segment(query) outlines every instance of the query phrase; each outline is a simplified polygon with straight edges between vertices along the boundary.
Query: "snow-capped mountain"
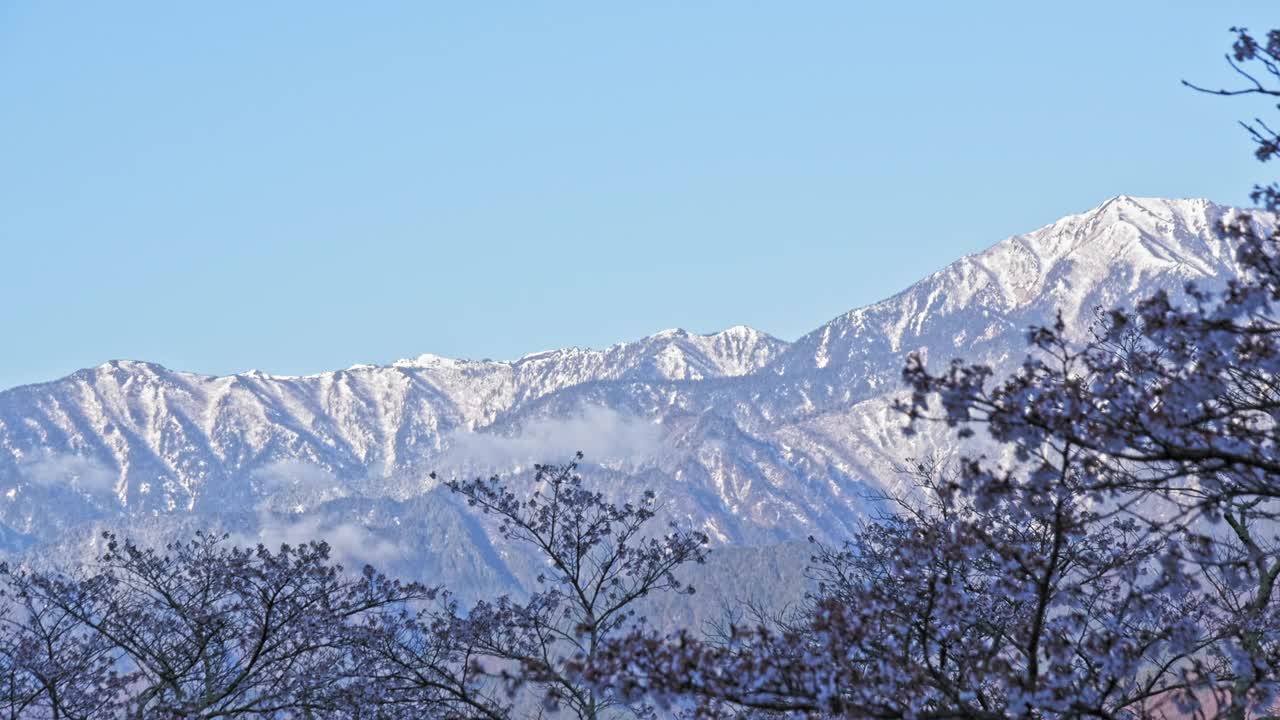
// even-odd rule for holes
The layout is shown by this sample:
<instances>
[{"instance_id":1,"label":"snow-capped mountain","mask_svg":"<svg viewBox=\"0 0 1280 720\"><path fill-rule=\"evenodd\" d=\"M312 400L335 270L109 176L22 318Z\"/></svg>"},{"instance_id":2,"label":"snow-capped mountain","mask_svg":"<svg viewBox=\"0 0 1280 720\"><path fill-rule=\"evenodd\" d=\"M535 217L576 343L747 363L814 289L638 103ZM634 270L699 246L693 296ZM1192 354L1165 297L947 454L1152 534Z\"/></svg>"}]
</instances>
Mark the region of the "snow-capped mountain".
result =
<instances>
[{"instance_id":1,"label":"snow-capped mountain","mask_svg":"<svg viewBox=\"0 0 1280 720\"><path fill-rule=\"evenodd\" d=\"M0 541L9 546L64 541L100 524L179 526L216 519L235 531L268 539L316 534L348 537L352 548L403 560L434 551L436 572L502 572L503 559L485 544L485 532L426 477L429 473L525 472L533 461L554 461L582 448L598 481L620 494L640 485L657 489L669 514L693 522L723 544L760 545L812 535L837 537L851 529L865 510L867 492L894 482L894 463L950 441L941 430L907 441L890 406L907 353L919 351L938 361L955 356L1004 364L1023 358L1027 326L1051 321L1058 310L1072 327L1083 331L1094 307L1127 303L1157 288L1216 282L1236 269L1232 251L1215 230L1227 209L1204 201L1121 198L999 243L982 253L965 257L887 300L843 314L791 344L741 325L709 336L673 330L599 350L566 349L533 354L511 362L456 360L433 355L300 377L273 376L254 371L222 378L185 373L142 362L113 361L52 382L0 391ZM482 547L479 554L445 556L456 547Z\"/></svg>"}]
</instances>

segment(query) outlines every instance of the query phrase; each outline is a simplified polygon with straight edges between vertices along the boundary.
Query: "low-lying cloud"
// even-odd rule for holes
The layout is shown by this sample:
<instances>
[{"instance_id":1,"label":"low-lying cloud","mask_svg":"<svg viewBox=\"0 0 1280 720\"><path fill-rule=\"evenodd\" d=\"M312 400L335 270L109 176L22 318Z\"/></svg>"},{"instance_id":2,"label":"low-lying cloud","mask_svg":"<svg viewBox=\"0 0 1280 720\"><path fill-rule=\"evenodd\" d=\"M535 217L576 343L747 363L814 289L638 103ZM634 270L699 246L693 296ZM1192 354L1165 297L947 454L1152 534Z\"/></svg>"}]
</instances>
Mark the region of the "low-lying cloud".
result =
<instances>
[{"instance_id":1,"label":"low-lying cloud","mask_svg":"<svg viewBox=\"0 0 1280 720\"><path fill-rule=\"evenodd\" d=\"M273 493L285 490L305 490L324 491L339 488L341 485L336 475L329 469L303 461L286 459L270 463L252 472L252 476L266 493Z\"/></svg>"},{"instance_id":2,"label":"low-lying cloud","mask_svg":"<svg viewBox=\"0 0 1280 720\"><path fill-rule=\"evenodd\" d=\"M251 475L258 485L262 496L256 507L258 529L256 537L241 537L237 541L252 544L260 543L274 550L283 544L300 545L312 541L325 541L330 547L333 559L350 568L357 568L366 563L378 566L404 554L397 544L382 538L361 524L328 516L316 507L346 494L345 488L335 473L327 468L303 461L286 459L270 463L254 471Z\"/></svg>"},{"instance_id":3,"label":"low-lying cloud","mask_svg":"<svg viewBox=\"0 0 1280 720\"><path fill-rule=\"evenodd\" d=\"M274 550L282 544L301 545L311 541L324 541L329 545L333 559L349 568L358 568L367 563L379 567L385 566L388 562L404 555L403 549L396 543L378 536L366 527L353 522L335 521L318 515L282 515L271 513L263 509L258 514L258 536L252 540Z\"/></svg>"},{"instance_id":4,"label":"low-lying cloud","mask_svg":"<svg viewBox=\"0 0 1280 720\"><path fill-rule=\"evenodd\" d=\"M564 418L537 418L526 421L514 435L501 435L482 432L454 431L447 439L446 463L466 464L470 463L499 467L535 462L555 462L566 460L580 449L591 462L603 463L616 462L640 463L655 456L661 447L663 427L645 419L600 406L587 406L578 414Z\"/></svg>"},{"instance_id":5,"label":"low-lying cloud","mask_svg":"<svg viewBox=\"0 0 1280 720\"><path fill-rule=\"evenodd\" d=\"M117 473L103 463L93 458L78 455L49 453L24 460L19 466L19 473L24 479L38 486L52 488L68 487L85 493L113 493L118 478Z\"/></svg>"}]
</instances>

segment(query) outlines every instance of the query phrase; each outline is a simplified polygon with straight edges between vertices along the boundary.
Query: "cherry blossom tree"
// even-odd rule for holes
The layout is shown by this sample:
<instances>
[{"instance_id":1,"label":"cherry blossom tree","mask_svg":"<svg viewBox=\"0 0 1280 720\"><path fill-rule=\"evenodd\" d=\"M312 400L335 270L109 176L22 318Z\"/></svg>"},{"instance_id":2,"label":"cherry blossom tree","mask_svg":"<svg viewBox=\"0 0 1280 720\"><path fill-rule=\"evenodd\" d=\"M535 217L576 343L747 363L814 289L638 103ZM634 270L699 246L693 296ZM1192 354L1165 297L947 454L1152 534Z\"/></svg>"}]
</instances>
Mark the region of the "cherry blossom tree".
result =
<instances>
[{"instance_id":1,"label":"cherry blossom tree","mask_svg":"<svg viewBox=\"0 0 1280 720\"><path fill-rule=\"evenodd\" d=\"M278 549L232 547L225 536L198 534L192 541L171 544L158 551L105 535L106 550L95 562L74 575L25 569L3 569L3 594L9 604L5 624L4 660L14 681L8 685L16 702L28 702L21 716L179 718L286 717L343 717L340 708L349 707L348 651L352 621L369 612L432 596L433 590L388 579L368 567L356 576L331 563L324 542ZM21 700L26 688L35 687L33 700Z\"/></svg>"},{"instance_id":2,"label":"cherry blossom tree","mask_svg":"<svg viewBox=\"0 0 1280 720\"><path fill-rule=\"evenodd\" d=\"M538 467L531 486L519 488L498 478L448 483L472 505L499 518L498 532L509 541L524 544L546 562L536 590L527 598L499 597L463 609L446 590L390 580L369 567L354 575L332 562L324 542L270 549L233 547L227 536L198 533L194 539L156 550L105 534L106 552L73 573L0 565L0 711L13 718L335 718L501 720L522 714L527 688L537 688L542 702L590 719L648 712L645 705L628 703L569 672L572 661L593 659L602 643L637 623L636 603L655 592L693 592L674 573L680 566L706 558L706 536L672 527L664 533L651 529L657 499L647 491L632 503L614 504L584 484L575 464ZM544 714L535 704L528 714Z\"/></svg>"},{"instance_id":3,"label":"cherry blossom tree","mask_svg":"<svg viewBox=\"0 0 1280 720\"><path fill-rule=\"evenodd\" d=\"M444 720L505 720L515 713L513 701L499 684L479 667L479 661L487 655L477 631L486 627L479 617L468 618L461 615L455 600L442 592L431 607L423 608L400 607L387 609L364 618L353 631L353 675L360 677L347 699L353 717L375 717L381 720L436 718Z\"/></svg>"},{"instance_id":4,"label":"cherry blossom tree","mask_svg":"<svg viewBox=\"0 0 1280 720\"><path fill-rule=\"evenodd\" d=\"M904 410L914 422L933 416L970 435L978 427L1023 457L1044 445L1076 448L1087 478L1086 489L1102 502L1125 507L1154 534L1184 533L1191 541L1193 571L1214 611L1210 633L1218 638L1210 653L1217 661L1212 673L1221 682L1216 705L1233 718L1273 705L1280 690L1280 613L1274 597L1280 566L1276 530L1280 514L1280 376L1280 256L1274 216L1234 213L1223 219L1222 234L1233 243L1241 273L1216 291L1188 285L1179 295L1160 291L1132 307L1104 312L1086 342L1075 343L1062 322L1030 331L1031 355L1016 374L998 380L990 368L956 361L936 375L915 357L904 373L914 395ZM1262 42L1238 27L1229 64L1247 83L1241 90L1203 90L1217 94L1280 96L1280 31L1270 31ZM1277 135L1264 120L1245 123L1262 162L1277 155ZM1255 187L1252 197L1274 211L1280 203L1280 190L1273 184ZM930 398L938 398L940 414L930 415Z\"/></svg>"},{"instance_id":5,"label":"cherry blossom tree","mask_svg":"<svg viewBox=\"0 0 1280 720\"><path fill-rule=\"evenodd\" d=\"M803 618L789 627L747 627L720 643L682 633L671 639L636 630L582 670L595 682L713 715L746 709L852 717L1246 717L1273 714L1280 688L1280 613L1274 596L1280 565L1276 534L1280 515L1280 321L1280 255L1272 217L1235 212L1224 219L1222 233L1233 244L1241 271L1220 290L1188 286L1180 293L1158 292L1132 307L1102 311L1091 334L1080 341L1062 322L1029 330L1030 355L1019 370L1003 378L991 366L955 361L939 374L913 356L903 373L912 397L900 405L911 433L923 422L944 421L974 445L943 480L925 465L913 497L900 498L898 512L876 520L840 549L818 548L813 571L820 583ZM1278 96L1280 32L1272 31L1262 43L1238 28L1230 63L1249 85L1216 93ZM1264 121L1246 124L1263 162L1277 155L1277 136ZM1254 199L1275 210L1280 193L1274 185L1255 188ZM992 443L1013 453L1002 463L983 453Z\"/></svg>"},{"instance_id":6,"label":"cherry blossom tree","mask_svg":"<svg viewBox=\"0 0 1280 720\"><path fill-rule=\"evenodd\" d=\"M644 715L649 711L643 704L619 703L619 697L605 688L587 683L571 670L578 663L592 663L604 642L637 623L636 606L645 597L658 592L694 592L674 574L681 565L704 562L708 537L672 524L664 534L649 529L658 503L652 490L620 505L606 500L602 493L583 484L576 461L559 466L540 465L535 468L534 492L521 496L500 479L449 482L448 487L466 498L469 504L497 518L499 535L534 550L546 568L537 578L538 589L524 602L505 597L475 606L466 617L468 636L480 653L499 664L499 673L516 684L531 683L541 688L548 706L564 708L582 720L629 714Z\"/></svg>"},{"instance_id":7,"label":"cherry blossom tree","mask_svg":"<svg viewBox=\"0 0 1280 720\"><path fill-rule=\"evenodd\" d=\"M1227 63L1243 83L1233 88L1212 88L1185 81L1184 85L1202 92L1223 96L1247 96L1280 97L1280 30L1272 29L1260 38L1250 33L1247 28L1234 27L1230 30L1236 37L1230 52L1226 57ZM1240 123L1255 143L1255 158L1264 163L1280 155L1280 134L1264 120L1256 119ZM1272 211L1280 209L1280 185L1271 183L1266 185L1256 185L1251 195L1252 200Z\"/></svg>"},{"instance_id":8,"label":"cherry blossom tree","mask_svg":"<svg viewBox=\"0 0 1280 720\"><path fill-rule=\"evenodd\" d=\"M10 719L39 717L81 719L99 717L121 703L129 676L116 672L120 654L109 642L89 629L58 604L46 602L39 593L29 592L20 581L7 587L0 597L4 606L0 621L0 715Z\"/></svg>"},{"instance_id":9,"label":"cherry blossom tree","mask_svg":"<svg viewBox=\"0 0 1280 720\"><path fill-rule=\"evenodd\" d=\"M1102 515L1091 509L1070 453L1023 476L1004 473L989 493L967 490L971 466L943 480L928 463L918 466L918 493L898 499L904 511L876 519L842 548L817 547L812 571L818 585L801 617L784 628L743 627L726 642L710 642L686 632L670 638L638 630L610 646L584 673L599 684L617 687L627 696L652 696L673 706L692 704L704 715L725 715L747 708L821 716L897 718L1049 716L1062 717L1149 717L1197 706L1196 693L1209 686L1198 658L1209 642L1200 623L1206 609L1185 574L1178 571L1180 547L1157 541L1129 518Z\"/></svg>"}]
</instances>

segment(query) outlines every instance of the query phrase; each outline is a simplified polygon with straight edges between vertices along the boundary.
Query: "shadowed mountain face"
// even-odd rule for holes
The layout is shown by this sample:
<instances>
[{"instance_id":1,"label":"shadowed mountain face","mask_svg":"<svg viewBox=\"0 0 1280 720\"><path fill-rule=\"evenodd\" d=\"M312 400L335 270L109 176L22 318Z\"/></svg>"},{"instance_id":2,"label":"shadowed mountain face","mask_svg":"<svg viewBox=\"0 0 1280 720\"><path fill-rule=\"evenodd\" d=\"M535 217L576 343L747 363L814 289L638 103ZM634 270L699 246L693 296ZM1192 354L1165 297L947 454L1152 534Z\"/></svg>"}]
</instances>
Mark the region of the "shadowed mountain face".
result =
<instances>
[{"instance_id":1,"label":"shadowed mountain face","mask_svg":"<svg viewBox=\"0 0 1280 720\"><path fill-rule=\"evenodd\" d=\"M418 575L469 576L479 585L507 583L510 560L489 546L487 529L430 482L427 474L526 473L533 462L564 460L577 449L587 452L587 472L612 493L656 489L669 515L695 525L723 545L769 545L811 535L838 539L864 515L868 493L893 483L895 462L951 443L940 427L907 441L890 406L906 356L918 350L937 363L957 355L1007 366L1024 358L1026 327L1051 322L1058 311L1074 330L1084 332L1096 307L1128 303L1158 288L1180 289L1187 281L1213 285L1236 270L1235 259L1215 229L1226 209L1202 200L1135 199L1122 196L949 265L888 300L844 314L791 344L744 326L705 336L674 330L602 350L558 349L507 362L457 360L430 356L297 378L252 372L226 377L197 376L142 362L114 361L55 381L0 392L0 545L13 550L49 542L80 553L91 547L93 527L124 526L146 533L217 523L238 534L272 542L324 535L344 552Z\"/></svg>"}]
</instances>

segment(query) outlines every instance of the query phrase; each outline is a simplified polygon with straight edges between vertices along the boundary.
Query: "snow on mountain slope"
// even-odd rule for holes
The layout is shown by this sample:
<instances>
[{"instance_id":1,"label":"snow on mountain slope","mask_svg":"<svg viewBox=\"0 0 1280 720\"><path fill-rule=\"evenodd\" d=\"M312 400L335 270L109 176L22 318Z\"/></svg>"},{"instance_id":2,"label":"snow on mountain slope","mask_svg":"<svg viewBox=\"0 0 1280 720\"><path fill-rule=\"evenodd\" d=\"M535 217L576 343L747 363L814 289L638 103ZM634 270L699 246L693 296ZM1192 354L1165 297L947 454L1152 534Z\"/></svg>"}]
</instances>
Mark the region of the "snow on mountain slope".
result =
<instances>
[{"instance_id":1,"label":"snow on mountain slope","mask_svg":"<svg viewBox=\"0 0 1280 720\"><path fill-rule=\"evenodd\" d=\"M461 361L426 355L386 367L364 366L304 377L277 377L255 371L222 378L173 371L150 363L116 360L51 383L21 387L0 393L0 488L13 491L0 516L18 527L33 528L52 494L63 494L80 511L202 512L253 504L283 462L315 466L349 483L367 477L383 477L408 470L439 452L450 433L486 426L513 406L567 387L603 381L659 382L739 375L760 369L786 345L782 340L739 326L707 337L676 330L599 351L572 349L532 355L513 362ZM92 484L74 474L81 471L93 475Z\"/></svg>"},{"instance_id":2,"label":"snow on mountain slope","mask_svg":"<svg viewBox=\"0 0 1280 720\"><path fill-rule=\"evenodd\" d=\"M706 336L674 330L602 350L566 349L534 354L511 362L453 360L433 355L303 377L283 377L254 372L225 377L198 376L139 362L115 361L53 382L0 392L0 540L10 531L28 542L63 539L73 527L165 517L239 517L264 538L267 526L340 529L376 546L364 532L398 540L404 547L444 548L462 532L446 510L424 511L443 502L425 478L429 470L461 473L520 470L582 447L600 465L589 470L620 493L641 483L660 492L668 514L694 522L723 544L766 544L812 533L835 538L853 527L866 509L866 493L894 482L894 463L948 444L941 430L906 442L890 405L907 352L919 350L940 361L956 355L1003 364L1022 359L1026 326L1050 321L1059 309L1074 328L1083 329L1094 306L1128 302L1158 287L1178 288L1188 280L1215 282L1234 270L1234 259L1215 231L1225 208L1202 201L1121 198L1012 239L942 269L891 299L843 314L791 344L741 326Z\"/></svg>"},{"instance_id":3,"label":"snow on mountain slope","mask_svg":"<svg viewBox=\"0 0 1280 720\"><path fill-rule=\"evenodd\" d=\"M1178 289L1188 281L1214 283L1237 268L1231 250L1216 232L1225 209L1204 200L1137 199L1121 195L1088 212L1067 217L1032 232L1008 238L981 253L961 259L885 301L848 312L797 340L770 369L780 374L811 380L811 401L844 404L884 392L897 383L905 354L918 349L939 360L955 356L1021 360L1025 352L1022 336L1029 325L1051 323L1059 310L1070 327L1082 332L1092 320L1093 309L1132 301L1159 287Z\"/></svg>"},{"instance_id":4,"label":"snow on mountain slope","mask_svg":"<svg viewBox=\"0 0 1280 720\"><path fill-rule=\"evenodd\" d=\"M566 415L583 406L603 406L624 414L656 419L666 431L661 452L649 462L679 482L672 494L715 498L716 526L706 530L730 543L754 538L844 534L866 510L866 494L899 480L894 468L908 458L954 448L944 428L928 428L913 440L901 436L901 419L890 409L907 353L918 350L940 362L956 356L1008 366L1025 357L1027 327L1052 322L1058 310L1073 329L1084 331L1096 307L1130 302L1157 288L1179 289L1188 281L1214 285L1236 270L1234 257L1217 232L1222 215L1230 210L1202 200L1138 199L1120 196L1095 209L1003 241L984 252L960 260L885 301L844 314L796 341L765 369L745 376L690 383L596 384L568 388L512 410L488 429L514 435L520 426ZM694 522L709 516L690 500L681 514Z\"/></svg>"}]
</instances>

